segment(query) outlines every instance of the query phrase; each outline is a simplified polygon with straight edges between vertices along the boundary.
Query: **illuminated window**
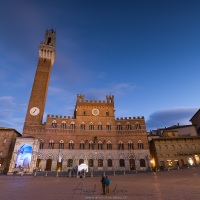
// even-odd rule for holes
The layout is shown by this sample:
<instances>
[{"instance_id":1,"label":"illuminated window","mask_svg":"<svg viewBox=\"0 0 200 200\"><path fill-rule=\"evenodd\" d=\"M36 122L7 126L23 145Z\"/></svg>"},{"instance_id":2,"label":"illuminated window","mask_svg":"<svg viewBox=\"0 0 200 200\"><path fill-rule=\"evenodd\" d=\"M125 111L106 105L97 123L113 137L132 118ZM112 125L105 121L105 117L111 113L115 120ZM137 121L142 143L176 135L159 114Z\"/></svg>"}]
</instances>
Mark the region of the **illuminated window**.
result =
<instances>
[{"instance_id":1,"label":"illuminated window","mask_svg":"<svg viewBox=\"0 0 200 200\"><path fill-rule=\"evenodd\" d=\"M98 167L103 167L103 160L102 159L98 159Z\"/></svg>"}]
</instances>

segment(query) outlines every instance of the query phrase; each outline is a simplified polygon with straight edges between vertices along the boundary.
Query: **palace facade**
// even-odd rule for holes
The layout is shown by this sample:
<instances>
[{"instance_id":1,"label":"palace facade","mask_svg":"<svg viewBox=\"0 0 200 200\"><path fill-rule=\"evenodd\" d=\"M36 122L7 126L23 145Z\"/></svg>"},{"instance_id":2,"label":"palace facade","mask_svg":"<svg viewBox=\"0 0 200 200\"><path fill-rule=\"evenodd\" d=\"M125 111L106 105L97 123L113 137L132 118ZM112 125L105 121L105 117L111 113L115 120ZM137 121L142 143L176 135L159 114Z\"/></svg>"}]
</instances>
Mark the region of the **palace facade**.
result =
<instances>
[{"instance_id":1,"label":"palace facade","mask_svg":"<svg viewBox=\"0 0 200 200\"><path fill-rule=\"evenodd\" d=\"M21 138L17 138L13 153L9 170L10 173L17 171L21 168L25 169L27 173L32 173L35 168L42 171L65 171L74 168L83 163L87 164L90 170L96 171L97 170L114 170L145 170L149 168L150 157L144 117L135 117L115 118L114 96L109 95L105 97L105 101L91 100L85 100L84 94L78 94L73 115L69 116L48 115L45 123L42 122L45 107L46 99L52 66L54 62L56 53L55 44L56 46L56 33L54 29L46 30L44 41L39 47L39 58L29 102L23 129L23 134Z\"/></svg>"}]
</instances>

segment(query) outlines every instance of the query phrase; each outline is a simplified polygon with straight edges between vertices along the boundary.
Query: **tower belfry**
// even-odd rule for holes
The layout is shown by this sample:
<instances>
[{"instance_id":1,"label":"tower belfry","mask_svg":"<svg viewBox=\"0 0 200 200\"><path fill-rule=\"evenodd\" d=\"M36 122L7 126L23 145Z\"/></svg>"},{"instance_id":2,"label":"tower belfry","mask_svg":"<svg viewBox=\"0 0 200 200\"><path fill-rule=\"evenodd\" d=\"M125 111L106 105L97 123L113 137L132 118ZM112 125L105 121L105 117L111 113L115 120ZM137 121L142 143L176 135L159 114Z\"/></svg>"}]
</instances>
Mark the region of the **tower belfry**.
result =
<instances>
[{"instance_id":1,"label":"tower belfry","mask_svg":"<svg viewBox=\"0 0 200 200\"><path fill-rule=\"evenodd\" d=\"M23 134L25 134L26 125L41 125L43 117L46 100L47 92L48 92L48 88L52 66L55 60L55 56L56 52L55 48L56 42L56 33L54 29L50 29L46 30L45 35L44 42L41 42L39 46L39 56L38 63L34 80L30 97L27 111L24 126Z\"/></svg>"}]
</instances>

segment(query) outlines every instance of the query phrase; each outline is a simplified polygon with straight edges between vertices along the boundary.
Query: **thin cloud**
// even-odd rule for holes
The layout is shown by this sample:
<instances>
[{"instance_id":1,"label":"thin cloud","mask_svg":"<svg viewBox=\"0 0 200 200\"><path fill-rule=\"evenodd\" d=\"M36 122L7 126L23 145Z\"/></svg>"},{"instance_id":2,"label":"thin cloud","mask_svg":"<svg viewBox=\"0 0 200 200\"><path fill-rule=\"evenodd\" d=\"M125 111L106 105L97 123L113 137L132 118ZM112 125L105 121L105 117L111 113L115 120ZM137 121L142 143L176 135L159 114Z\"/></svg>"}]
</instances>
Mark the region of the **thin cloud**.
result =
<instances>
[{"instance_id":1,"label":"thin cloud","mask_svg":"<svg viewBox=\"0 0 200 200\"><path fill-rule=\"evenodd\" d=\"M179 124L190 124L189 120L190 120L193 115L195 114L198 109L199 108L174 108L170 109L157 111L151 114L147 120L146 123L147 126L147 130L149 130L166 127Z\"/></svg>"}]
</instances>

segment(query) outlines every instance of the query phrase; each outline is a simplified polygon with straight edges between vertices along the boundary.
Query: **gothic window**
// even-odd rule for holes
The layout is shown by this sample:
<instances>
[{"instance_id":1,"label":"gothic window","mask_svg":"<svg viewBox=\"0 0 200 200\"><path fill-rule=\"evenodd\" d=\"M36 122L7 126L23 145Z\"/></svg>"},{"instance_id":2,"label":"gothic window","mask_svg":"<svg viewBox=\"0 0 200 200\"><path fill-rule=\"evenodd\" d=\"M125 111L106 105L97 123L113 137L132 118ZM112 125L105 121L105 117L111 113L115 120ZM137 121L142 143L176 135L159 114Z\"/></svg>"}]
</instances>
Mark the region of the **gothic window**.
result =
<instances>
[{"instance_id":1,"label":"gothic window","mask_svg":"<svg viewBox=\"0 0 200 200\"><path fill-rule=\"evenodd\" d=\"M91 122L89 126L89 130L94 130L94 126L92 122Z\"/></svg>"},{"instance_id":2,"label":"gothic window","mask_svg":"<svg viewBox=\"0 0 200 200\"><path fill-rule=\"evenodd\" d=\"M89 159L89 167L93 167L93 159Z\"/></svg>"},{"instance_id":3,"label":"gothic window","mask_svg":"<svg viewBox=\"0 0 200 200\"><path fill-rule=\"evenodd\" d=\"M59 149L64 149L64 141L62 139L59 143Z\"/></svg>"},{"instance_id":4,"label":"gothic window","mask_svg":"<svg viewBox=\"0 0 200 200\"><path fill-rule=\"evenodd\" d=\"M106 130L111 130L111 125L109 124L106 125Z\"/></svg>"},{"instance_id":5,"label":"gothic window","mask_svg":"<svg viewBox=\"0 0 200 200\"><path fill-rule=\"evenodd\" d=\"M120 150L124 150L124 145L122 141L119 141L118 144L118 149Z\"/></svg>"},{"instance_id":6,"label":"gothic window","mask_svg":"<svg viewBox=\"0 0 200 200\"><path fill-rule=\"evenodd\" d=\"M89 144L89 149L92 150L94 149L94 145L92 141L90 141Z\"/></svg>"},{"instance_id":7,"label":"gothic window","mask_svg":"<svg viewBox=\"0 0 200 200\"><path fill-rule=\"evenodd\" d=\"M42 149L44 148L44 142L41 138L40 143L40 144L39 148Z\"/></svg>"},{"instance_id":8,"label":"gothic window","mask_svg":"<svg viewBox=\"0 0 200 200\"><path fill-rule=\"evenodd\" d=\"M83 121L81 124L81 130L85 130L85 123Z\"/></svg>"},{"instance_id":9,"label":"gothic window","mask_svg":"<svg viewBox=\"0 0 200 200\"><path fill-rule=\"evenodd\" d=\"M122 130L122 125L121 124L117 124L117 130Z\"/></svg>"},{"instance_id":10,"label":"gothic window","mask_svg":"<svg viewBox=\"0 0 200 200\"><path fill-rule=\"evenodd\" d=\"M127 123L126 126L126 130L131 130L131 126L130 123Z\"/></svg>"},{"instance_id":11,"label":"gothic window","mask_svg":"<svg viewBox=\"0 0 200 200\"><path fill-rule=\"evenodd\" d=\"M146 167L146 163L144 159L140 159L140 167Z\"/></svg>"},{"instance_id":12,"label":"gothic window","mask_svg":"<svg viewBox=\"0 0 200 200\"><path fill-rule=\"evenodd\" d=\"M51 140L49 142L49 149L54 149L54 142L55 141Z\"/></svg>"},{"instance_id":13,"label":"gothic window","mask_svg":"<svg viewBox=\"0 0 200 200\"><path fill-rule=\"evenodd\" d=\"M129 140L128 143L128 150L133 150L134 149L133 146L133 142Z\"/></svg>"},{"instance_id":14,"label":"gothic window","mask_svg":"<svg viewBox=\"0 0 200 200\"><path fill-rule=\"evenodd\" d=\"M67 166L68 167L72 167L73 165L73 160L72 159L68 159Z\"/></svg>"},{"instance_id":15,"label":"gothic window","mask_svg":"<svg viewBox=\"0 0 200 200\"><path fill-rule=\"evenodd\" d=\"M108 159L107 163L108 167L112 167L112 160L110 159Z\"/></svg>"},{"instance_id":16,"label":"gothic window","mask_svg":"<svg viewBox=\"0 0 200 200\"><path fill-rule=\"evenodd\" d=\"M66 122L64 120L61 124L61 128L64 129L66 129Z\"/></svg>"},{"instance_id":17,"label":"gothic window","mask_svg":"<svg viewBox=\"0 0 200 200\"><path fill-rule=\"evenodd\" d=\"M125 163L124 159L120 159L119 162L120 167L125 167Z\"/></svg>"},{"instance_id":18,"label":"gothic window","mask_svg":"<svg viewBox=\"0 0 200 200\"><path fill-rule=\"evenodd\" d=\"M144 149L144 146L141 140L139 140L138 143L138 149Z\"/></svg>"},{"instance_id":19,"label":"gothic window","mask_svg":"<svg viewBox=\"0 0 200 200\"><path fill-rule=\"evenodd\" d=\"M75 130L75 123L73 122L70 123L70 128L71 130Z\"/></svg>"},{"instance_id":20,"label":"gothic window","mask_svg":"<svg viewBox=\"0 0 200 200\"><path fill-rule=\"evenodd\" d=\"M110 141L108 141L107 144L107 150L112 150L112 145Z\"/></svg>"},{"instance_id":21,"label":"gothic window","mask_svg":"<svg viewBox=\"0 0 200 200\"><path fill-rule=\"evenodd\" d=\"M106 111L106 116L109 116L109 111Z\"/></svg>"},{"instance_id":22,"label":"gothic window","mask_svg":"<svg viewBox=\"0 0 200 200\"><path fill-rule=\"evenodd\" d=\"M52 123L52 128L57 128L57 124L56 120L53 120Z\"/></svg>"},{"instance_id":23,"label":"gothic window","mask_svg":"<svg viewBox=\"0 0 200 200\"><path fill-rule=\"evenodd\" d=\"M141 125L137 122L135 125L136 130L137 130L141 129Z\"/></svg>"},{"instance_id":24,"label":"gothic window","mask_svg":"<svg viewBox=\"0 0 200 200\"><path fill-rule=\"evenodd\" d=\"M85 149L85 145L84 141L81 141L80 144L80 149Z\"/></svg>"},{"instance_id":25,"label":"gothic window","mask_svg":"<svg viewBox=\"0 0 200 200\"><path fill-rule=\"evenodd\" d=\"M74 142L71 140L69 143L69 149L74 149Z\"/></svg>"},{"instance_id":26,"label":"gothic window","mask_svg":"<svg viewBox=\"0 0 200 200\"><path fill-rule=\"evenodd\" d=\"M99 141L98 144L98 150L102 150L103 149L103 145L101 141Z\"/></svg>"},{"instance_id":27,"label":"gothic window","mask_svg":"<svg viewBox=\"0 0 200 200\"><path fill-rule=\"evenodd\" d=\"M102 124L100 123L98 123L98 130L102 130Z\"/></svg>"},{"instance_id":28,"label":"gothic window","mask_svg":"<svg viewBox=\"0 0 200 200\"><path fill-rule=\"evenodd\" d=\"M102 159L98 159L98 167L103 167L103 160Z\"/></svg>"}]
</instances>

